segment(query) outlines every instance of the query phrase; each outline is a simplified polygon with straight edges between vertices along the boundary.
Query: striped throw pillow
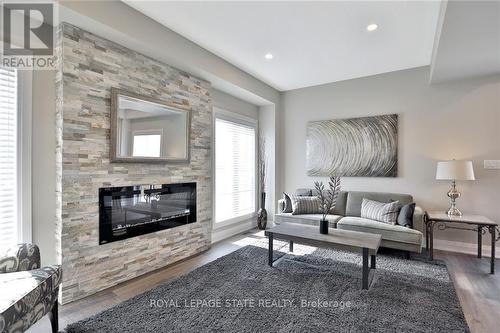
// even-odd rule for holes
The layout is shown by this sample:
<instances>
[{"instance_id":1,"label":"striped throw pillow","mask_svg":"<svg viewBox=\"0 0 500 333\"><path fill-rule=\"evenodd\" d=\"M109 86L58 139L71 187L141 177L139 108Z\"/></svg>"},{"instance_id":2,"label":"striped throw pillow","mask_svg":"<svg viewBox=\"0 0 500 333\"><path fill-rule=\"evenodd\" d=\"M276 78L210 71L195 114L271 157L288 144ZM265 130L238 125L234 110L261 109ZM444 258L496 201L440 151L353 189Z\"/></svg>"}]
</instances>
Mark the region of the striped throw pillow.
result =
<instances>
[{"instance_id":1,"label":"striped throw pillow","mask_svg":"<svg viewBox=\"0 0 500 333\"><path fill-rule=\"evenodd\" d=\"M307 214L321 214L320 207L320 201L318 197L314 196L305 196L289 195L291 200L292 206L292 215Z\"/></svg>"},{"instance_id":2,"label":"striped throw pillow","mask_svg":"<svg viewBox=\"0 0 500 333\"><path fill-rule=\"evenodd\" d=\"M395 201L388 203L384 203L363 198L361 209L361 217L374 220L393 225L397 224L397 220L400 207L399 201Z\"/></svg>"}]
</instances>

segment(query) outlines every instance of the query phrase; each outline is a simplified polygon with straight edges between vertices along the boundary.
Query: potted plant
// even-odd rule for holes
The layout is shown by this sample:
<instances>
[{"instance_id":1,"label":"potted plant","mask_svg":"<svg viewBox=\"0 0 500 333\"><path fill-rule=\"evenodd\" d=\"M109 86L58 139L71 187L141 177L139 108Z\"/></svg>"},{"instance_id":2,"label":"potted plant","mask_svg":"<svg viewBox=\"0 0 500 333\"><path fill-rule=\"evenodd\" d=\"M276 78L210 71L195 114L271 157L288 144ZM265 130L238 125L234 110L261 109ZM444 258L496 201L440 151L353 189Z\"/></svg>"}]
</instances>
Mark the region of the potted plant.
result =
<instances>
[{"instance_id":1,"label":"potted plant","mask_svg":"<svg viewBox=\"0 0 500 333\"><path fill-rule=\"evenodd\" d=\"M266 176L267 158L265 148L265 140L262 136L259 139L259 153L258 170L259 184L259 188L261 192L260 207L257 214L257 224L259 229L265 230L267 225L267 212L265 208L266 192L265 193L266 183Z\"/></svg>"},{"instance_id":2,"label":"potted plant","mask_svg":"<svg viewBox=\"0 0 500 333\"><path fill-rule=\"evenodd\" d=\"M329 189L325 190L324 182L315 182L315 188L317 192L320 203L320 211L322 215L322 219L320 221L320 233L324 234L328 234L328 229L329 223L326 219L326 217L334 208L341 188L340 183L340 177L331 176L328 183Z\"/></svg>"}]
</instances>

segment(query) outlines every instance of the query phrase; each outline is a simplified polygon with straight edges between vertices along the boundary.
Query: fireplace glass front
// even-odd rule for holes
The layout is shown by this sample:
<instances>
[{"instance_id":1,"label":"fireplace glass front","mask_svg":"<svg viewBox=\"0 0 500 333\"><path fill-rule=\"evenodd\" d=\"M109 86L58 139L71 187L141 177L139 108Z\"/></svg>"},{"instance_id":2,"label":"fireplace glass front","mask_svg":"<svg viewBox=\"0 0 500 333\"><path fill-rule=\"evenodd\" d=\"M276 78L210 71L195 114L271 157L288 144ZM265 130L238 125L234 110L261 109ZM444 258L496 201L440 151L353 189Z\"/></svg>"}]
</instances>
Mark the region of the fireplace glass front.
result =
<instances>
[{"instance_id":1,"label":"fireplace glass front","mask_svg":"<svg viewBox=\"0 0 500 333\"><path fill-rule=\"evenodd\" d=\"M100 209L99 218L100 229L99 238L99 244L105 244L111 242L175 227L196 222L196 183L182 183L178 184L145 185L99 188L99 205Z\"/></svg>"}]
</instances>

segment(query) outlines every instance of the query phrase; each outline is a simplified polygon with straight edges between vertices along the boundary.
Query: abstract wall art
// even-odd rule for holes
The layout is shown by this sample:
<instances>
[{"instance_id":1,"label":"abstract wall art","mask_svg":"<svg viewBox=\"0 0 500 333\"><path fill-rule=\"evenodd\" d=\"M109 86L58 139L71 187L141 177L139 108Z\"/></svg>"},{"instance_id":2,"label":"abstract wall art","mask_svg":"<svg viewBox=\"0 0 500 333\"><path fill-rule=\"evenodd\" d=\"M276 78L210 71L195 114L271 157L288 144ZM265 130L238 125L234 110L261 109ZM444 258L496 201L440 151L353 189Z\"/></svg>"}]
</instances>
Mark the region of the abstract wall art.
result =
<instances>
[{"instance_id":1,"label":"abstract wall art","mask_svg":"<svg viewBox=\"0 0 500 333\"><path fill-rule=\"evenodd\" d=\"M309 176L332 176L355 177L397 177L397 172L398 114L355 118L307 122L306 155L307 172Z\"/></svg>"}]
</instances>

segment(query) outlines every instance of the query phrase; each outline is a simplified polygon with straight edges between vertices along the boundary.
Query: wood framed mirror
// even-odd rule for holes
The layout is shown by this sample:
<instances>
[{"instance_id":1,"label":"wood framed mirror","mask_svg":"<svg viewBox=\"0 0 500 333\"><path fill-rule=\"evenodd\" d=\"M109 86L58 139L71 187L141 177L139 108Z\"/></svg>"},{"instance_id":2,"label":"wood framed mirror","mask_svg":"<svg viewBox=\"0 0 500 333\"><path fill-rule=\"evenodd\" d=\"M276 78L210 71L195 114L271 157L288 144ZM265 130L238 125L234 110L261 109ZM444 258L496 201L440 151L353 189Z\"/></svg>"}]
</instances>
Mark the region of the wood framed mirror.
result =
<instances>
[{"instance_id":1,"label":"wood framed mirror","mask_svg":"<svg viewBox=\"0 0 500 333\"><path fill-rule=\"evenodd\" d=\"M111 89L111 134L110 157L111 162L156 163L188 163L190 159L190 112L173 106L161 100L115 88Z\"/></svg>"}]
</instances>

